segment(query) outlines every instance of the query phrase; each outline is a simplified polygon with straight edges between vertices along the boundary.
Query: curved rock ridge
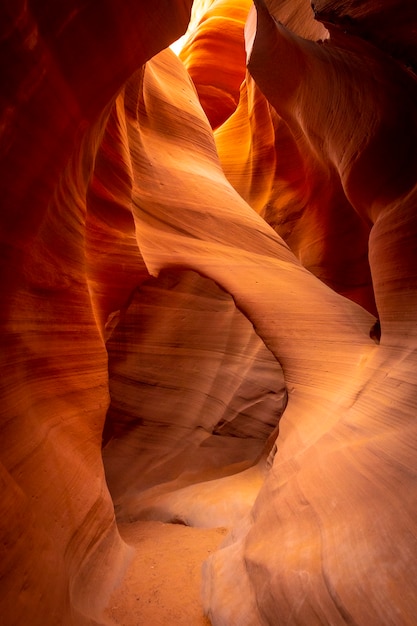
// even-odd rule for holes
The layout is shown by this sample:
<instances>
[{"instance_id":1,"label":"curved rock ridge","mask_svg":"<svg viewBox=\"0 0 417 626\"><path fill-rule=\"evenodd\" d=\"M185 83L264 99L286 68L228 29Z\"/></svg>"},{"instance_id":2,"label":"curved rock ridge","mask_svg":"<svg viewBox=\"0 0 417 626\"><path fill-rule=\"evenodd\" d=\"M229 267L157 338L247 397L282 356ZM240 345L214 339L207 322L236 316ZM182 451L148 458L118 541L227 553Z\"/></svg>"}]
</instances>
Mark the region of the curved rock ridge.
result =
<instances>
[{"instance_id":1,"label":"curved rock ridge","mask_svg":"<svg viewBox=\"0 0 417 626\"><path fill-rule=\"evenodd\" d=\"M290 31L278 20L281 16L279 5L271 15L262 1L258 15L257 34L249 55L248 67L258 84L295 135L308 142L323 161L330 162L336 169L347 197L359 215L375 224L371 237L372 245L369 250L378 314L386 331L385 339L395 343L416 332L409 313L415 304L410 292L415 280L415 265L411 248L416 228L412 214L415 192L417 114L415 104L417 97L417 83L415 75L404 69L402 65L363 40L334 28L329 39L323 42L309 41ZM325 138L316 131L324 112L327 116ZM402 278L392 276L394 254L396 266L401 265ZM287 72L291 57L298 66L297 74ZM277 56L263 54L267 43ZM281 86L275 90L271 72ZM397 299L398 291L403 291L401 305ZM341 107L339 103L349 101L349 107ZM392 332L396 338L389 339Z\"/></svg>"},{"instance_id":2,"label":"curved rock ridge","mask_svg":"<svg viewBox=\"0 0 417 626\"><path fill-rule=\"evenodd\" d=\"M217 0L195 0L192 4L191 15L186 32L177 40L170 45L170 48L178 55L180 54L184 46L191 37L193 36L199 25L201 20L205 14Z\"/></svg>"},{"instance_id":3,"label":"curved rock ridge","mask_svg":"<svg viewBox=\"0 0 417 626\"><path fill-rule=\"evenodd\" d=\"M93 310L99 330L104 338L111 333L118 311L128 300L133 289L149 276L136 241L135 228L131 210L132 198L132 177L130 156L126 138L124 112L118 100L112 108L104 129L102 139L95 155L93 172L87 190L86 239L86 268L88 284Z\"/></svg>"},{"instance_id":4,"label":"curved rock ridge","mask_svg":"<svg viewBox=\"0 0 417 626\"><path fill-rule=\"evenodd\" d=\"M361 391L345 409L339 406L337 420L305 449L306 435L318 426L304 417L290 401L281 423L277 454L253 510L251 528L245 523L206 567L206 605L214 624L274 624L287 623L318 624L413 623L416 606L409 574L414 571L415 497L409 498L410 488L413 493L417 468L412 458L416 437L412 407L416 400L416 387L410 376L416 365L416 326L413 320L416 266L411 248L416 236L416 219L412 216L416 195L414 135L415 131L415 77L367 43L332 29L326 43L310 42L287 30L281 21L281 3L275 3L274 20L259 1L258 26L248 69L297 139L307 140L322 160L335 166L347 194L358 213L375 222L371 233L369 251L377 305L382 327L381 346L362 355L355 377ZM232 571L247 582L247 604L233 603ZM397 391L400 378L408 386L405 395ZM381 479L388 488L388 502L383 498ZM326 134L318 132L326 118Z\"/></svg>"},{"instance_id":5,"label":"curved rock ridge","mask_svg":"<svg viewBox=\"0 0 417 626\"><path fill-rule=\"evenodd\" d=\"M135 190L135 214L139 243L151 274L166 266L190 266L217 280L236 300L283 365L286 381L294 384L284 416L273 468L266 478L252 513L253 525L244 524L235 542L213 557L206 568L206 606L214 624L243 623L330 623L395 621L399 611L405 623L412 623L414 607L410 585L406 601L397 600L413 566L396 505L386 508L384 498L375 496L375 483L368 465L397 485L397 476L405 462L412 482L415 476L414 464L404 446L415 440L414 426L409 419L409 399L416 397L413 383L402 401L397 392L399 378L413 370L415 359L409 334L411 352L402 353L383 338L379 349L368 341L366 329L370 319L363 311L334 294L307 274L278 237L222 182L210 138L196 122L199 140L192 147L194 159L181 158L181 127L173 129L178 139L171 147L170 157L184 166L164 173L165 192L176 189L180 175L187 192L180 198L185 220L181 227L175 209L169 216L160 193L149 194L161 176L156 162L147 156L156 152L167 116L156 126L149 123L149 114L140 106L137 142L143 149L137 152L134 170L142 173ZM134 102L162 101L162 85L167 86L174 75L167 56L152 60L153 71L130 94ZM215 179L228 196L227 208L214 193L196 204L198 192ZM394 556L379 535L395 537L396 573L403 581L394 583L389 575ZM290 281L303 285L302 293L314 302L307 318ZM239 582L245 589L245 601L233 591L236 572L243 574ZM414 502L403 503L407 524L414 518ZM393 395L396 400L396 430L390 419ZM401 488L400 502L405 500L410 484L405 481ZM363 576L370 570L375 571L381 571L363 585ZM373 528L369 535L357 535L354 528ZM274 288L287 295L287 299L271 298ZM209 230L200 228L210 218L217 225ZM353 528L349 521L353 505L357 521ZM349 549L340 551L339 531ZM316 334L325 319L326 334ZM318 367L317 352L328 367ZM271 556L271 544L279 546L276 556ZM244 258L245 280L239 279ZM388 599L391 588L397 601L393 603ZM276 322L281 318L287 321L282 327ZM155 73L167 79L156 81ZM294 509L300 524L294 524ZM377 528L371 521L381 520Z\"/></svg>"},{"instance_id":6,"label":"curved rock ridge","mask_svg":"<svg viewBox=\"0 0 417 626\"><path fill-rule=\"evenodd\" d=\"M263 95L251 76L248 73L241 89L240 101L236 111L215 133L216 145L224 172L235 189L274 229L286 242L304 266L334 290L358 303L376 315L376 310L368 258L368 243L370 227L355 211L344 193L338 173L332 165L322 159L301 134L294 135L287 125Z\"/></svg>"},{"instance_id":7,"label":"curved rock ridge","mask_svg":"<svg viewBox=\"0 0 417 626\"><path fill-rule=\"evenodd\" d=\"M409 0L359 1L256 0L246 23L247 75L240 55L246 2L215 2L211 8L217 20L203 20L185 65L167 47L185 31L190 18L191 1L103 2L99 12L94 3L4 2L0 4L1 160L2 398L0 429L1 514L0 613L9 626L111 626L110 596L138 551L123 540L116 522L142 519L231 529L224 545L203 564L203 607L213 626L235 626L414 624L416 612L416 431L417 301L416 140L415 14ZM190 76L194 60L206 64L218 17L225 28L236 10L237 25L217 43L233 52L224 67L233 79L233 108L225 82L217 95L222 123L214 134ZM194 64L197 73L218 87L217 75ZM236 101L237 76L245 78Z\"/></svg>"},{"instance_id":8,"label":"curved rock ridge","mask_svg":"<svg viewBox=\"0 0 417 626\"><path fill-rule=\"evenodd\" d=\"M218 2L213 4L180 54L197 87L201 103L211 121L214 107L216 116L228 117L221 125L218 119L214 125L216 144L223 169L228 179L239 193L284 239L302 262L304 266L339 293L354 300L376 315L376 311L368 258L368 241L370 226L356 214L344 193L337 173L329 162L323 160L304 138L293 135L287 126L265 99L249 73L245 77L243 42L244 20L234 21L233 32L225 23L221 30L211 22L237 9L235 4ZM290 27L313 39L328 38L328 31L314 19L314 15L307 3L280 3L280 16ZM222 108L226 100L223 91L218 92L211 105L204 90L213 88L222 77L226 78L229 89L232 84L230 74L232 67L237 77L234 100L237 100L240 85L239 103L236 112L236 102L227 110ZM236 56L229 50L227 54L215 54L210 37L216 37L217 47L231 41L233 33L239 34L240 55ZM256 20L252 14L246 26L246 37L249 42L255 36Z\"/></svg>"},{"instance_id":9,"label":"curved rock ridge","mask_svg":"<svg viewBox=\"0 0 417 626\"><path fill-rule=\"evenodd\" d=\"M204 14L195 30L187 40L179 55L194 82L202 106L207 115L212 127L216 128L228 118L236 108L239 98L239 89L245 75L245 52L243 31L249 9L252 4L251 0L216 0Z\"/></svg>"}]
</instances>

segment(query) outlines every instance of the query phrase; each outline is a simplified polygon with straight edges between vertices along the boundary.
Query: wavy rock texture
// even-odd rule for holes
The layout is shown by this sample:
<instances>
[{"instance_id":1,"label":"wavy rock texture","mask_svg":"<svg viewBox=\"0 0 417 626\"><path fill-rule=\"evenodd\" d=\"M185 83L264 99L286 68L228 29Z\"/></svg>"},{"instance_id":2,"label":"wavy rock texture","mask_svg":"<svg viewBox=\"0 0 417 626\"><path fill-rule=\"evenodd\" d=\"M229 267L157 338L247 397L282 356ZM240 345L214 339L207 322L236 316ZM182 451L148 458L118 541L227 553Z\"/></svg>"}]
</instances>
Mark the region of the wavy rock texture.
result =
<instances>
[{"instance_id":1,"label":"wavy rock texture","mask_svg":"<svg viewBox=\"0 0 417 626\"><path fill-rule=\"evenodd\" d=\"M251 4L251 0L216 0L203 15L195 29L190 35L180 53L180 57L188 71L195 85L201 103L213 128L220 126L236 109L239 99L239 89L245 75L245 54L243 30Z\"/></svg>"},{"instance_id":2,"label":"wavy rock texture","mask_svg":"<svg viewBox=\"0 0 417 626\"><path fill-rule=\"evenodd\" d=\"M373 222L369 248L375 295L382 328L381 346L363 351L349 386L355 381L359 391L345 407L334 407L335 422L327 429L322 408L319 439L313 435L318 423L290 401L280 426L279 451L252 513L255 520L249 530L245 527L206 568L208 601L215 623L294 623L317 624L414 623L415 600L408 576L414 567L413 550L415 531L409 524L415 517L415 500L406 496L415 487L415 466L411 458L416 426L410 420L417 390L409 377L415 368L415 327L409 315L414 308L415 258L411 251L411 241L415 241L415 219L411 217L415 196L415 79L404 67L367 43L333 28L326 42L309 41L286 28L285 2L269 7L276 21L263 4L259 2L257 30L249 55L249 71L298 141L308 143L323 161L335 167L347 197L360 215ZM246 577L252 594L252 618L248 618L248 607L231 602L232 567ZM399 402L396 391L400 380L406 381L407 390ZM388 488L389 503L384 499L382 483ZM223 576L224 586L220 589L217 581ZM223 606L220 619L215 609ZM292 523L295 509L297 524Z\"/></svg>"},{"instance_id":3,"label":"wavy rock texture","mask_svg":"<svg viewBox=\"0 0 417 626\"><path fill-rule=\"evenodd\" d=\"M282 371L276 360L256 334L251 324L236 308L231 296L223 292L212 282L192 272L175 272L171 271L142 284L132 298L108 342L111 405L107 417L110 440L103 452L107 478L119 520L154 519L180 521L189 525L209 527L225 526L242 514L242 492L248 491L243 507L250 501L250 480L239 487L239 497L235 497L237 477L223 478L228 474L234 475L253 464L261 454L286 405L287 395Z\"/></svg>"},{"instance_id":4,"label":"wavy rock texture","mask_svg":"<svg viewBox=\"0 0 417 626\"><path fill-rule=\"evenodd\" d=\"M112 503L106 485L101 456L102 429L109 400L106 351L90 291L86 255L86 193L109 110L102 112L135 68L179 36L187 27L191 2L129 3L102 2L99 12L89 3L2 2L0 11L1 37L1 220L1 372L1 552L0 565L2 622L9 624L92 624L105 606L111 589L119 580L129 553L116 528ZM127 227L118 238L114 223L112 232L118 240L114 265L118 266L117 252L130 245ZM95 288L102 310L117 296ZM109 287L118 279L104 271ZM114 179L107 187L108 194L118 186ZM125 261L132 271L141 263ZM138 24L147 25L138 36ZM98 267L91 279L97 284ZM98 239L98 232L88 238Z\"/></svg>"},{"instance_id":5,"label":"wavy rock texture","mask_svg":"<svg viewBox=\"0 0 417 626\"><path fill-rule=\"evenodd\" d=\"M415 28L417 18L411 1L315 2L313 10L307 0L256 0L245 25L247 74L242 46L248 2L214 2L181 53L185 64L166 48L187 29L191 2L107 2L98 9L90 3L1 2L1 192L2 366L1 449L1 613L7 624L110 624L109 599L129 562L141 562L119 533L117 521L152 520L231 529L222 547L204 563L203 606L214 626L414 624L416 612L416 384L417 226ZM219 73L207 60L213 42L231 54ZM375 312L379 317L382 336L371 339ZM200 85L215 87L206 99Z\"/></svg>"}]
</instances>

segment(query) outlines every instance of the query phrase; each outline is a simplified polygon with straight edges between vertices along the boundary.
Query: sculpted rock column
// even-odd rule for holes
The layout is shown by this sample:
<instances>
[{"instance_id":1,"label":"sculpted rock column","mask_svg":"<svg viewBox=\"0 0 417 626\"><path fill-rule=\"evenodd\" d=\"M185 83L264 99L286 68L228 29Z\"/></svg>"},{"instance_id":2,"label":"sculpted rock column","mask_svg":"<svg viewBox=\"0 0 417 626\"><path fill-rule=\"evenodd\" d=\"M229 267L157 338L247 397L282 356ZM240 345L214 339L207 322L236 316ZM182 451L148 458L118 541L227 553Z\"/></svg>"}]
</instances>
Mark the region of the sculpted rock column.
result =
<instances>
[{"instance_id":1,"label":"sculpted rock column","mask_svg":"<svg viewBox=\"0 0 417 626\"><path fill-rule=\"evenodd\" d=\"M335 422L324 420L323 407L298 406L291 399L281 422L275 461L252 511L252 524L245 524L207 566L207 606L214 624L273 624L286 623L325 624L413 623L416 608L412 580L415 574L415 498L409 496L414 490L417 470L415 462L416 429L413 417L417 391L412 373L416 366L415 324L410 311L415 310L416 271L415 256L411 251L416 239L415 194L415 116L415 77L365 42L333 29L329 41L319 43L305 40L284 27L287 3L268 3L276 19L272 19L263 2L258 2L258 29L248 66L258 84L300 142L301 137L312 145L320 158L336 167L345 190L355 209L374 224L370 239L370 260L382 330L381 346L357 347L357 367L345 381L354 393L349 404L340 404L340 395L323 378L320 391L327 403L333 395ZM247 582L246 606L233 601L233 572Z\"/></svg>"},{"instance_id":2,"label":"sculpted rock column","mask_svg":"<svg viewBox=\"0 0 417 626\"><path fill-rule=\"evenodd\" d=\"M368 624L400 619L411 624L416 612L411 583L415 570L413 542L405 531L416 517L413 500L406 497L415 480L414 445L416 434L412 414L417 395L411 372L415 369L414 349L404 350L383 335L388 316L383 316L381 345L377 347L368 334L374 318L360 307L333 292L304 269L277 234L233 191L221 170L207 124L193 104L192 90L173 56L165 52L148 63L144 73L133 78L125 91L129 140L133 157L135 211L138 243L150 273L156 275L164 268L190 268L210 277L230 293L282 365L289 392L288 406L281 420L276 455L250 515L234 531L227 545L209 560L205 569L205 606L213 624L346 623ZM358 212L366 208L365 218L374 219L366 189L361 197L352 143L342 147L350 136L346 129L340 135L330 133L319 153L338 171L343 186ZM271 20L266 27L278 29L278 46L288 65L306 62L320 44L299 39ZM282 111L291 122L295 109L284 102L307 103L311 92L295 74L282 89ZM410 182L409 172L390 189L406 203ZM306 137L312 133L323 103L317 96L316 109L305 120ZM365 144L364 163L372 173L373 144L357 134L357 139ZM157 118L154 103L172 103L172 92L181 92L177 111L163 104ZM413 272L412 258L405 250L400 267L409 278ZM365 118L373 121L379 134L378 117L385 109L365 110ZM173 140L167 152L162 153L162 136L167 127ZM336 54L349 66L349 53ZM168 206L165 194L174 199ZM166 169L167 158L173 167Z\"/></svg>"},{"instance_id":3,"label":"sculpted rock column","mask_svg":"<svg viewBox=\"0 0 417 626\"><path fill-rule=\"evenodd\" d=\"M289 480L298 465L292 458L316 449L319 441L326 442L326 434L337 428L342 416L348 414L362 388L364 363L374 354L375 345L368 336L373 318L355 304L337 295L305 270L274 231L246 205L226 181L218 163L211 133L198 108L193 105L192 89L182 69L172 54L165 52L148 63L144 72L130 81L125 94L129 138L136 176L134 184L135 212L138 242L149 271L155 275L164 267L190 267L212 278L232 295L282 365L290 394L287 408L282 419L283 434L278 441L277 464L286 463L288 475L282 474L278 482ZM219 553L206 571L206 596L207 608L214 623L223 624L246 615L262 623L252 589L261 597L260 585L265 585L265 578L255 564L245 571L244 562L253 556L247 551L242 537L232 549ZM269 578L276 569L281 570L275 558L270 561L266 554L271 552L271 540L276 528L263 524L280 507L275 474L271 472L259 496L260 510L255 506L254 528L248 536L262 551L262 567ZM240 572L245 601L227 586L232 572ZM169 95L174 92L183 94L175 113L171 106L160 106L157 118L152 103L173 102ZM303 522L296 513L301 526L290 521L295 543L301 539ZM168 151L161 152L163 134L168 127L173 140ZM274 582L270 597L280 599L279 591ZM262 611L276 611L274 598ZM266 619L286 619L283 608L282 613ZM307 568L320 567L320 562L313 560ZM174 167L166 170L167 157ZM318 539L312 530L312 546ZM191 132L183 135L184 123ZM173 199L169 206L165 200L167 196ZM321 490L317 489L316 496L321 497ZM306 314L306 299L310 304Z\"/></svg>"}]
</instances>

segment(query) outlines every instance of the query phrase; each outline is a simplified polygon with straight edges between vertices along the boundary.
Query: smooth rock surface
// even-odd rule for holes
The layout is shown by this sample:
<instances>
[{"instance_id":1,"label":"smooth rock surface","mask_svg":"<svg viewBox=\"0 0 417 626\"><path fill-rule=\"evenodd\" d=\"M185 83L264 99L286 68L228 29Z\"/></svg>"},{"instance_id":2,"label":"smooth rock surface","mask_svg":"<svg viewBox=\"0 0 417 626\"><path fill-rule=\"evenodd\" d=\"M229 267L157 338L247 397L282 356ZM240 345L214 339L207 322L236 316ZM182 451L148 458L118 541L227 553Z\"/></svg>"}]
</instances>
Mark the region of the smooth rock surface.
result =
<instances>
[{"instance_id":1,"label":"smooth rock surface","mask_svg":"<svg viewBox=\"0 0 417 626\"><path fill-rule=\"evenodd\" d=\"M201 562L208 552L202 548L228 529L226 540L203 564L201 614L196 607L196 564L193 560L192 599L185 613L217 626L414 625L417 606L415 591L417 517L416 414L417 203L416 16L413 0L360 1L257 0L249 11L249 2L200 2L194 11L204 19L189 34L180 59L168 47L188 29L191 1L81 3L8 2L0 4L1 308L2 404L0 414L1 505L0 613L7 626L79 626L120 624L124 612L115 609L114 598L132 608L150 549L137 529L168 522L160 539L167 548L183 540ZM210 55L214 42L229 55L223 64ZM172 570L173 547L160 581ZM199 88L207 82L209 97Z\"/></svg>"}]
</instances>

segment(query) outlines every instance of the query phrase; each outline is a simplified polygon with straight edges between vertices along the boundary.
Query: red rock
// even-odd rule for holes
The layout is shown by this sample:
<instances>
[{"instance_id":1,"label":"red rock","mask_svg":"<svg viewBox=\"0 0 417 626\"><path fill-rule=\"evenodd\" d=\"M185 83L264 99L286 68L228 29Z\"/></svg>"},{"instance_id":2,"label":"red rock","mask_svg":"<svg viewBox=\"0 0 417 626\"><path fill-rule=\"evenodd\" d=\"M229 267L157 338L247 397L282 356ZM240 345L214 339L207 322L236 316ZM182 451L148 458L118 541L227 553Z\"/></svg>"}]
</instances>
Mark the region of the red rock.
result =
<instances>
[{"instance_id":1,"label":"red rock","mask_svg":"<svg viewBox=\"0 0 417 626\"><path fill-rule=\"evenodd\" d=\"M107 480L115 503L118 520L157 519L164 521L180 520L189 525L211 527L227 525L240 509L224 502L223 509L228 512L208 514L209 502L202 497L204 484L252 466L264 450L266 441L273 432L286 405L287 395L281 368L255 332L249 321L237 310L231 297L206 278L192 272L171 271L144 283L132 296L127 309L121 313L119 322L108 341L111 404L107 418L108 443L103 452ZM173 490L179 492L180 506L171 503ZM193 493L193 506L184 504L187 492Z\"/></svg>"},{"instance_id":2,"label":"red rock","mask_svg":"<svg viewBox=\"0 0 417 626\"><path fill-rule=\"evenodd\" d=\"M1 469L2 483L1 522L2 552L0 563L2 622L9 624L88 624L100 614L126 563L128 550L117 532L112 502L106 487L101 456L102 429L109 400L106 351L91 301L86 264L86 204L87 188L112 99L135 68L177 38L186 29L191 2L126 3L121 7L112 2L101 3L99 11L86 3L4 2L0 10L1 37L0 66L2 74L1 87L1 267L2 301L0 318L2 343Z\"/></svg>"},{"instance_id":3,"label":"red rock","mask_svg":"<svg viewBox=\"0 0 417 626\"><path fill-rule=\"evenodd\" d=\"M239 100L239 89L245 75L245 64L244 27L251 2L247 0L215 0L201 18L194 32L190 34L180 53L180 57L194 82L201 104L209 119L211 126L215 128L225 121L235 110Z\"/></svg>"},{"instance_id":4,"label":"red rock","mask_svg":"<svg viewBox=\"0 0 417 626\"><path fill-rule=\"evenodd\" d=\"M306 0L258 2L245 27L249 75L244 74L238 52L247 3L215 3L211 9L225 28L238 10L238 26L218 44L234 51L225 66L233 80L196 66L210 53L195 37L185 56L187 65L218 89L222 124L214 135L187 69L167 47L188 27L190 2L117 3L107 0L98 11L92 4L3 3L1 10L1 248L2 304L1 511L0 612L7 625L104 624L111 613L109 601L135 551L120 536L114 509L119 520L146 519L232 529L223 546L204 563L202 603L214 625L415 623L416 409L416 140L415 17L410 2L316 2L314 14ZM381 330L379 345L369 335L374 326L373 291ZM206 42L213 40L209 18L200 26Z\"/></svg>"},{"instance_id":5,"label":"red rock","mask_svg":"<svg viewBox=\"0 0 417 626\"><path fill-rule=\"evenodd\" d=\"M345 195L338 175L331 163L324 161L311 147L302 134L294 136L288 126L262 94L249 73L242 87L239 105L236 111L215 133L216 144L223 169L228 179L237 191L274 229L283 238L306 268L337 292L359 303L372 313L376 312L371 278L367 254L370 227L357 214Z\"/></svg>"}]
</instances>

